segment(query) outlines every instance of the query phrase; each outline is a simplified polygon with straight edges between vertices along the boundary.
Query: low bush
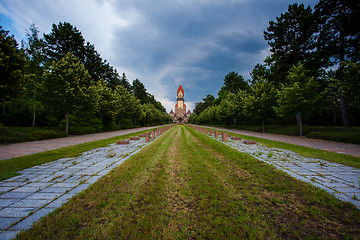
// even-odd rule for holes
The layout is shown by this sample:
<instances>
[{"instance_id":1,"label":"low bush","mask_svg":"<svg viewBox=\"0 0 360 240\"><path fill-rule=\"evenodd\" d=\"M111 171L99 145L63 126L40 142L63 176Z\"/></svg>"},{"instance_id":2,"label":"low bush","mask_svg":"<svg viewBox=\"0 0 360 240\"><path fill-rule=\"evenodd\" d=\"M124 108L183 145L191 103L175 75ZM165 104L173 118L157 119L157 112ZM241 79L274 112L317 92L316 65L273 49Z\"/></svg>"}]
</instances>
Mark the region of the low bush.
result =
<instances>
[{"instance_id":1,"label":"low bush","mask_svg":"<svg viewBox=\"0 0 360 240\"><path fill-rule=\"evenodd\" d=\"M340 142L358 144L360 144L360 134L356 132L349 132L351 131L345 132L330 132L318 131L314 131L316 132L311 132L308 134L306 134L306 137L318 139Z\"/></svg>"},{"instance_id":2,"label":"low bush","mask_svg":"<svg viewBox=\"0 0 360 240\"><path fill-rule=\"evenodd\" d=\"M132 121L128 119L123 119L120 121L120 125L121 129L130 129L135 127L133 121Z\"/></svg>"},{"instance_id":3,"label":"low bush","mask_svg":"<svg viewBox=\"0 0 360 240\"><path fill-rule=\"evenodd\" d=\"M34 127L8 127L0 126L0 143L13 143L31 141L41 140L61 137L65 137L66 136L65 131L61 131L57 129L44 128Z\"/></svg>"},{"instance_id":4,"label":"low bush","mask_svg":"<svg viewBox=\"0 0 360 240\"><path fill-rule=\"evenodd\" d=\"M90 134L98 132L94 127L88 126L70 126L69 129L69 134L72 135L79 135Z\"/></svg>"}]
</instances>

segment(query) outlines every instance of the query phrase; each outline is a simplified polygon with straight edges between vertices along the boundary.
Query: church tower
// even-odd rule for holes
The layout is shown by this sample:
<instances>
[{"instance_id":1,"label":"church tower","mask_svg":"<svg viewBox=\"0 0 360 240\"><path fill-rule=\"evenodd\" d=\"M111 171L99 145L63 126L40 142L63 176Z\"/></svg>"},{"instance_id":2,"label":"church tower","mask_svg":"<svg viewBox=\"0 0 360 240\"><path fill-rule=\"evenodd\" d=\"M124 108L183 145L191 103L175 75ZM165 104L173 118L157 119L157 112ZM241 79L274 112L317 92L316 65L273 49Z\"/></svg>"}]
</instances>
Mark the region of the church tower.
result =
<instances>
[{"instance_id":1,"label":"church tower","mask_svg":"<svg viewBox=\"0 0 360 240\"><path fill-rule=\"evenodd\" d=\"M173 118L173 122L179 123L188 122L188 119L191 114L191 112L190 111L186 112L186 105L184 102L184 90L180 84L179 88L177 90L177 102L175 106L175 114L171 109L170 116Z\"/></svg>"}]
</instances>

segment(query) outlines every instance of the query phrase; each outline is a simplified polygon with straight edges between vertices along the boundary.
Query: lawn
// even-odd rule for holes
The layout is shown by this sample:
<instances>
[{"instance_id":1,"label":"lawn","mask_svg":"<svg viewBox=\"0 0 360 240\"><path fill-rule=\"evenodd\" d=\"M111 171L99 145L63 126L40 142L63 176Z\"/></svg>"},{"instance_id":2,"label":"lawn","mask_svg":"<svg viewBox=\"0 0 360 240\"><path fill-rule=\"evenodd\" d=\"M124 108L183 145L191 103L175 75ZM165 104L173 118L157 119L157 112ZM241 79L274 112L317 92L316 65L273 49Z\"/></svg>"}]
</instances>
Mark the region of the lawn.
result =
<instances>
[{"instance_id":1,"label":"lawn","mask_svg":"<svg viewBox=\"0 0 360 240\"><path fill-rule=\"evenodd\" d=\"M254 137L246 135L238 134L232 132L222 131L218 132L224 132L232 136L237 136L249 140L254 140L266 146L271 148L275 148L286 149L291 151L296 152L305 157L312 157L330 161L346 165L360 169L360 157L353 156L345 154L343 154L311 148L292 144L281 142L266 139L262 138ZM210 129L212 128L207 128Z\"/></svg>"},{"instance_id":2,"label":"lawn","mask_svg":"<svg viewBox=\"0 0 360 240\"><path fill-rule=\"evenodd\" d=\"M97 182L36 224L33 228L18 235L18 239L195 239L323 239L356 239L360 234L360 211L350 204L342 202L324 191L290 177L274 168L185 126L176 126L164 134L137 154L131 157Z\"/></svg>"},{"instance_id":3,"label":"lawn","mask_svg":"<svg viewBox=\"0 0 360 240\"><path fill-rule=\"evenodd\" d=\"M303 125L303 136L311 138L347 143L360 144L360 127L351 127L351 128L336 126L313 126ZM269 133L281 134L286 135L299 136L299 127L295 125L267 125L264 132ZM219 125L219 127L223 127L231 129L235 128L236 129L252 131L258 132L262 132L262 126L246 126L236 125L235 127L232 125Z\"/></svg>"}]
</instances>

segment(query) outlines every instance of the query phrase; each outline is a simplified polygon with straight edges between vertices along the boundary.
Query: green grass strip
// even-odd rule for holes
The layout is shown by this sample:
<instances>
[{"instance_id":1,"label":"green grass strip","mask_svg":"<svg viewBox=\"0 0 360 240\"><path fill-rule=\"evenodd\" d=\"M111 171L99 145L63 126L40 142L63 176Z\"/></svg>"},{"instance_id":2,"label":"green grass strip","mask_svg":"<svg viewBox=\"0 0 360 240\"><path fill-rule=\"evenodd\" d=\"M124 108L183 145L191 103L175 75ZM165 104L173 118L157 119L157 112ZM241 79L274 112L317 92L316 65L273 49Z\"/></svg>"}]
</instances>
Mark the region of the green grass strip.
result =
<instances>
[{"instance_id":1,"label":"green grass strip","mask_svg":"<svg viewBox=\"0 0 360 240\"><path fill-rule=\"evenodd\" d=\"M338 153L302 146L292 144L288 143L270 140L251 136L239 134L231 132L226 131L218 130L218 132L224 132L232 136L241 137L248 140L254 140L266 146L271 148L275 148L286 149L300 154L300 156L317 158L333 162L342 164L360 169L360 157L353 156L345 154ZM210 129L215 129L211 128L207 128Z\"/></svg>"},{"instance_id":2,"label":"green grass strip","mask_svg":"<svg viewBox=\"0 0 360 240\"><path fill-rule=\"evenodd\" d=\"M268 165L185 126L175 126L137 154L132 156L122 164L58 209L38 222L29 230L20 234L17 239L348 239L356 239L360 234L360 211L350 204L342 202L322 190L303 182L299 181Z\"/></svg>"},{"instance_id":3,"label":"green grass strip","mask_svg":"<svg viewBox=\"0 0 360 240\"><path fill-rule=\"evenodd\" d=\"M46 163L62 158L73 157L77 157L83 152L96 148L103 147L120 140L126 139L132 136L136 136L150 130L146 130L128 134L100 140L70 146L53 150L38 153L25 156L8 159L0 161L0 180L8 179L19 174L17 172L30 167Z\"/></svg>"}]
</instances>

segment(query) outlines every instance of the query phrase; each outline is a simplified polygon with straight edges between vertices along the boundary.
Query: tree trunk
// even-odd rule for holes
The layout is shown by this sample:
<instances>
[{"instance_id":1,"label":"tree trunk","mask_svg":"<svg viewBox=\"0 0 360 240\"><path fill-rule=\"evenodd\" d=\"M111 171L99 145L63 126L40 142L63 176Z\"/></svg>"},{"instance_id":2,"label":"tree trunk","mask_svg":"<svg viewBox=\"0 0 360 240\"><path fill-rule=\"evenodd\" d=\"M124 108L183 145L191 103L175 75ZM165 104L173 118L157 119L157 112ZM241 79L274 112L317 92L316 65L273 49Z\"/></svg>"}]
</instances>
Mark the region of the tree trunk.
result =
<instances>
[{"instance_id":1,"label":"tree trunk","mask_svg":"<svg viewBox=\"0 0 360 240\"><path fill-rule=\"evenodd\" d=\"M346 127L350 127L350 123L349 120L346 106L346 102L344 97L341 93L340 98L341 113L342 115L343 125Z\"/></svg>"},{"instance_id":2,"label":"tree trunk","mask_svg":"<svg viewBox=\"0 0 360 240\"><path fill-rule=\"evenodd\" d=\"M68 131L69 133L68 129L69 125L69 113L67 110L66 114L65 118L66 116L66 136L68 136Z\"/></svg>"},{"instance_id":3,"label":"tree trunk","mask_svg":"<svg viewBox=\"0 0 360 240\"><path fill-rule=\"evenodd\" d=\"M262 119L262 132L264 133L265 132L264 127L264 119Z\"/></svg>"},{"instance_id":4,"label":"tree trunk","mask_svg":"<svg viewBox=\"0 0 360 240\"><path fill-rule=\"evenodd\" d=\"M344 42L344 38L342 30L342 24L340 21L339 25L340 31L339 30L340 40L340 52L339 61L340 59L339 66L339 70L338 68L339 74L339 78L340 82L344 84L344 78L343 71L344 67L343 66L343 62L345 59L344 46L345 46ZM350 124L348 116L345 98L345 96L341 92L340 99L340 103L342 117L344 127L350 127ZM342 92L342 88L341 91Z\"/></svg>"},{"instance_id":5,"label":"tree trunk","mask_svg":"<svg viewBox=\"0 0 360 240\"><path fill-rule=\"evenodd\" d=\"M6 114L6 110L5 103L3 103L2 106L2 114L5 115Z\"/></svg>"},{"instance_id":6,"label":"tree trunk","mask_svg":"<svg viewBox=\"0 0 360 240\"><path fill-rule=\"evenodd\" d=\"M36 114L35 103L34 101L34 105L33 108L34 106L33 110L33 114L32 127L35 127L36 123Z\"/></svg>"},{"instance_id":7,"label":"tree trunk","mask_svg":"<svg viewBox=\"0 0 360 240\"><path fill-rule=\"evenodd\" d=\"M299 122L300 132L300 138L302 135L302 121L301 110L299 110L298 114L299 118Z\"/></svg>"}]
</instances>

